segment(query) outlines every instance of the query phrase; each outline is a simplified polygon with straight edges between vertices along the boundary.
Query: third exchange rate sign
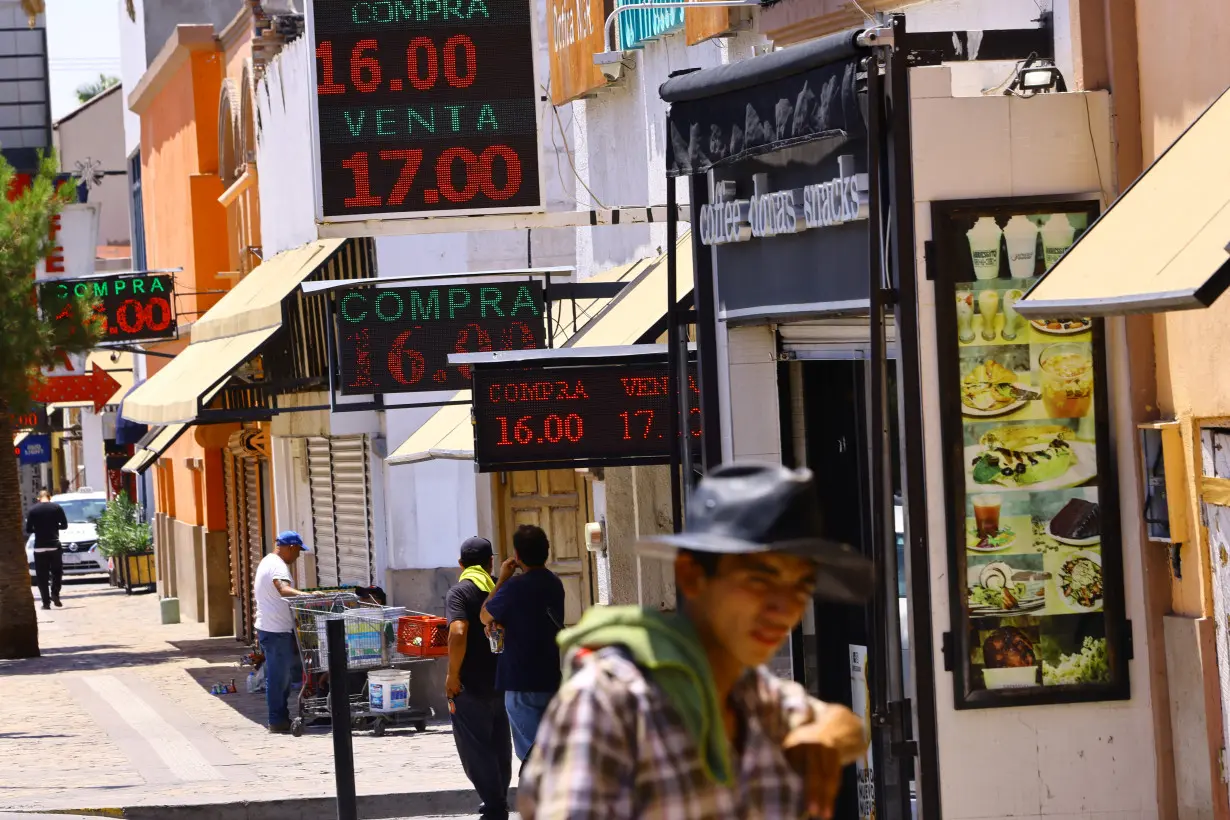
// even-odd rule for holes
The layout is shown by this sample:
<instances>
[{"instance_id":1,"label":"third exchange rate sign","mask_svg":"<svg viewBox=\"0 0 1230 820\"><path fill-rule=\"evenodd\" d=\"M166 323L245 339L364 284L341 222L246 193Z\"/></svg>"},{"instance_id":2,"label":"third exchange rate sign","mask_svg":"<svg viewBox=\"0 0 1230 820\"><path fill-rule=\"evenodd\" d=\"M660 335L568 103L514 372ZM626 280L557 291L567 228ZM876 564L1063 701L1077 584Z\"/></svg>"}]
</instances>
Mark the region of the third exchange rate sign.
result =
<instances>
[{"instance_id":1,"label":"third exchange rate sign","mask_svg":"<svg viewBox=\"0 0 1230 820\"><path fill-rule=\"evenodd\" d=\"M166 273L125 273L116 275L74 279L49 280L39 283L39 302L44 314L55 321L68 319L70 299L87 297L96 300L95 311L104 321L102 344L135 342L174 338L178 332L174 307L174 277Z\"/></svg>"},{"instance_id":2,"label":"third exchange rate sign","mask_svg":"<svg viewBox=\"0 0 1230 820\"><path fill-rule=\"evenodd\" d=\"M547 366L507 369L476 367L474 377L475 456L481 470L530 469L537 465L571 463L609 466L666 463L683 433L677 417L670 414L670 388L665 362L632 364L602 362L572 366ZM689 419L694 448L701 437L698 391L694 364L689 375Z\"/></svg>"},{"instance_id":3,"label":"third exchange rate sign","mask_svg":"<svg viewBox=\"0 0 1230 820\"><path fill-rule=\"evenodd\" d=\"M322 213L326 219L360 214L367 217L537 209L542 205L539 177L537 107L531 10L528 0L313 0L309 4L314 36Z\"/></svg>"},{"instance_id":4,"label":"third exchange rate sign","mask_svg":"<svg viewBox=\"0 0 1230 820\"><path fill-rule=\"evenodd\" d=\"M471 366L449 366L449 354L534 349L545 347L545 323L542 285L537 282L344 290L338 297L338 322L342 393L347 395L469 389L471 380Z\"/></svg>"}]
</instances>

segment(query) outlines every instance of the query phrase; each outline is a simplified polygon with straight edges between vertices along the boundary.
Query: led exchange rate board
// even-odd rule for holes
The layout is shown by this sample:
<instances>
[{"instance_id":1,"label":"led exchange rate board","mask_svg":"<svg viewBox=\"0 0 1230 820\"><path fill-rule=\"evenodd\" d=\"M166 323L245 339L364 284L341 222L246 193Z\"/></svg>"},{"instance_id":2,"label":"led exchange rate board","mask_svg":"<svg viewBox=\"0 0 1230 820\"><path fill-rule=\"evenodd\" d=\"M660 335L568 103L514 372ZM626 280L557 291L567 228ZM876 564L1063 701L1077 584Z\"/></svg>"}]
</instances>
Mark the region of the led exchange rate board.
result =
<instances>
[{"instance_id":1,"label":"led exchange rate board","mask_svg":"<svg viewBox=\"0 0 1230 820\"><path fill-rule=\"evenodd\" d=\"M337 300L337 322L342 394L351 395L469 389L471 380L471 366L450 366L447 356L457 353L535 349L546 347L543 290L540 282L523 282L387 288L355 288L341 291Z\"/></svg>"},{"instance_id":2,"label":"led exchange rate board","mask_svg":"<svg viewBox=\"0 0 1230 820\"><path fill-rule=\"evenodd\" d=\"M632 363L604 363L507 369L484 367L474 368L473 401L475 427L475 458L480 470L522 469L566 463L605 466L666 463L682 432L671 412L666 362ZM690 427L694 446L699 444L701 434L698 390L694 365L689 372Z\"/></svg>"},{"instance_id":3,"label":"led exchange rate board","mask_svg":"<svg viewBox=\"0 0 1230 820\"><path fill-rule=\"evenodd\" d=\"M88 297L95 300L95 311L104 322L100 344L127 343L173 338L178 334L174 305L174 279L172 274L139 272L74 279L49 280L38 283L39 303L44 315L54 320L68 320L71 299Z\"/></svg>"},{"instance_id":4,"label":"led exchange rate board","mask_svg":"<svg viewBox=\"0 0 1230 820\"><path fill-rule=\"evenodd\" d=\"M325 219L353 216L376 218L415 214L526 211L542 207L538 145L538 122L531 4L525 0L310 0L308 7L315 54L317 151L321 216Z\"/></svg>"}]
</instances>

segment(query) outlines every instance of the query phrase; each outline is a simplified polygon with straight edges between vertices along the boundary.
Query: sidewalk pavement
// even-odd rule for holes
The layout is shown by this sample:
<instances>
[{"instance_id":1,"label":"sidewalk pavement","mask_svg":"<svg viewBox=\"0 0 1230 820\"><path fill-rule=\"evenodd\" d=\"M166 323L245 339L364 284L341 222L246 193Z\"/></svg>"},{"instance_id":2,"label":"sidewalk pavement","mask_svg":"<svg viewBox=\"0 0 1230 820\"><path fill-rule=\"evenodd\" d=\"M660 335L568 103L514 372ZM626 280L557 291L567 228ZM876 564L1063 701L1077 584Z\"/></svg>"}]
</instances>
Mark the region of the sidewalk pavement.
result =
<instances>
[{"instance_id":1,"label":"sidewalk pavement","mask_svg":"<svg viewBox=\"0 0 1230 820\"><path fill-rule=\"evenodd\" d=\"M327 726L311 728L300 738L266 733L264 695L243 692L247 670L237 666L244 647L232 638L205 638L202 624L160 625L158 600L152 595L129 595L100 583L65 586L64 608L38 612L42 658L24 661L0 661L0 820L9 820L5 812L79 811L128 809L125 816L195 816L186 807L216 804L202 816L259 817L260 810L222 811L222 804L274 801L284 808L277 816L313 817L322 799L335 795L331 736ZM390 728L382 739L364 731L353 734L357 793L370 796L365 816L427 815L469 810L478 803L458 760L446 715L421 735L408 728ZM208 693L211 685L234 679L241 693L217 697Z\"/></svg>"}]
</instances>

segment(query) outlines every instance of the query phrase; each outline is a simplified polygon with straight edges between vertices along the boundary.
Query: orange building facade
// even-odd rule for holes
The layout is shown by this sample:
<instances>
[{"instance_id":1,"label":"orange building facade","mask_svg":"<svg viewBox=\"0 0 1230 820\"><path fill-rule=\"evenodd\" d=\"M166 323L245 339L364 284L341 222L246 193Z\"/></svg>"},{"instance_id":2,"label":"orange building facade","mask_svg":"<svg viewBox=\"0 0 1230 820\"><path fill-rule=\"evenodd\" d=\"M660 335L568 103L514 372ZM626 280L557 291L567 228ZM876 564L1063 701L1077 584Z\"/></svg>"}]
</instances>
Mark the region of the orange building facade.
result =
<instances>
[{"instance_id":1,"label":"orange building facade","mask_svg":"<svg viewBox=\"0 0 1230 820\"><path fill-rule=\"evenodd\" d=\"M151 377L187 346L191 326L237 282L260 262L259 208L256 181L252 80L253 20L247 5L220 34L210 25L179 25L130 96L130 108L141 117L141 159L148 268L182 270L176 274L176 302L181 339L148 347L147 370ZM233 442L239 439L249 442L238 423L187 427L154 461L154 521L161 596L179 598L182 618L207 624L211 637L237 633L235 576L228 536L228 509L235 505Z\"/></svg>"}]
</instances>

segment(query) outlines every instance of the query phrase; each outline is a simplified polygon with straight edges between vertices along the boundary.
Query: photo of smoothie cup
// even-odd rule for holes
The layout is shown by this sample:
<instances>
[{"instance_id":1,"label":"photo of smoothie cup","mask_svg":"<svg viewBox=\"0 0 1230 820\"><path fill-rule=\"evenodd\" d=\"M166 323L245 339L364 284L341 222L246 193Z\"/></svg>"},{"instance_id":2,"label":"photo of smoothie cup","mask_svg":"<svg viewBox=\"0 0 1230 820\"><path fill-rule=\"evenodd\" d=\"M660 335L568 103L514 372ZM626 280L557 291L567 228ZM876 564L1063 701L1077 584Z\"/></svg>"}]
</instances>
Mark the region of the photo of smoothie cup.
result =
<instances>
[{"instance_id":1,"label":"photo of smoothie cup","mask_svg":"<svg viewBox=\"0 0 1230 820\"><path fill-rule=\"evenodd\" d=\"M996 321L999 309L999 294L996 290L986 289L979 294L978 301L979 311L982 318L982 338L987 341L994 341L997 334Z\"/></svg>"},{"instance_id":2,"label":"photo of smoothie cup","mask_svg":"<svg viewBox=\"0 0 1230 820\"><path fill-rule=\"evenodd\" d=\"M992 217L983 217L978 219L972 229L966 233L969 242L975 277L980 280L996 279L999 275L1001 242L1003 232Z\"/></svg>"},{"instance_id":3,"label":"photo of smoothie cup","mask_svg":"<svg viewBox=\"0 0 1230 820\"><path fill-rule=\"evenodd\" d=\"M1075 230L1065 214L1053 214L1041 230L1042 241L1045 265L1047 269L1053 266L1073 244L1075 234Z\"/></svg>"},{"instance_id":4,"label":"photo of smoothie cup","mask_svg":"<svg viewBox=\"0 0 1230 820\"><path fill-rule=\"evenodd\" d=\"M974 312L972 291L962 290L956 293L956 311L959 333L959 340L964 343L972 342L975 338L973 323Z\"/></svg>"},{"instance_id":5,"label":"photo of smoothie cup","mask_svg":"<svg viewBox=\"0 0 1230 820\"><path fill-rule=\"evenodd\" d=\"M1018 215L1011 218L1003 229L1007 251L1011 277L1015 279L1029 278L1034 276L1037 253L1039 227L1027 217Z\"/></svg>"},{"instance_id":6,"label":"photo of smoothie cup","mask_svg":"<svg viewBox=\"0 0 1230 820\"><path fill-rule=\"evenodd\" d=\"M1023 292L1017 288L1005 292L1002 301L1002 308L1004 316L1004 321L1001 333L1003 339L1011 341L1017 339L1017 329L1020 323L1020 315L1015 308L1016 303L1023 297Z\"/></svg>"}]
</instances>

